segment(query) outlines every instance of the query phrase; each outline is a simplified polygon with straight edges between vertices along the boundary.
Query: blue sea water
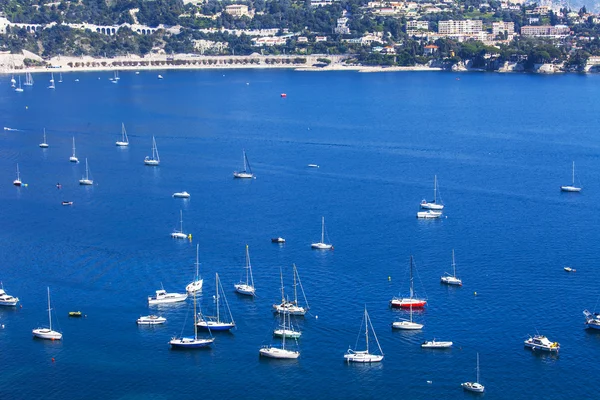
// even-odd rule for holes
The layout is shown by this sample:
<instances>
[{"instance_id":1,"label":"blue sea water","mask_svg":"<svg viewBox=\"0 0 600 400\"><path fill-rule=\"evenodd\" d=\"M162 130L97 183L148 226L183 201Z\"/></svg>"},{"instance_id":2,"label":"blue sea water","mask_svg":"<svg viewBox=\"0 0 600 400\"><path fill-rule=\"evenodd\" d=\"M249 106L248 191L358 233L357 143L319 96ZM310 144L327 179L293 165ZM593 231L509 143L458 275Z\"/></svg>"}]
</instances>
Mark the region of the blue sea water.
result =
<instances>
[{"instance_id":1,"label":"blue sea water","mask_svg":"<svg viewBox=\"0 0 600 400\"><path fill-rule=\"evenodd\" d=\"M584 75L539 76L494 74L309 72L244 70L236 71L159 71L166 78L158 81L156 72L121 72L119 84L109 83L110 72L68 73L53 91L46 89L45 74L35 75L36 85L19 94L10 89L9 76L0 78L0 125L18 130L0 132L0 277L7 292L21 298L21 307L1 310L0 392L8 399L57 399L308 398L472 398L459 387L461 382L475 379L475 354L480 353L481 382L486 386L485 398L596 398L594 386L599 373L600 335L584 330L582 310L599 308L598 219L600 190L599 123L600 77ZM167 343L173 335L192 334L190 301L163 308L148 307L146 297L161 287L181 293L194 276L195 247L198 242L204 289L199 305L209 310L218 271L238 328L230 334L217 334L213 348L199 351L172 351ZM303 331L297 361L261 360L257 354L261 345L274 342L270 334L277 323L270 306L280 300L280 267L288 295L292 292L292 263L296 264L312 310L299 323ZM428 307L414 318L426 325L421 332L392 332L391 322L407 313L388 308L391 297L408 291L409 256L413 255L417 268L415 291L428 297ZM365 304L386 357L380 365L346 365L342 354L356 343ZM47 323L46 286L51 290L54 323L65 335L61 342L33 341L30 330ZM446 207L442 220L416 220L420 199L432 198L434 174ZM232 290L243 274L245 244L249 246L258 297L253 300L236 295ZM537 331L562 344L560 356L537 354L523 348L523 340ZM440 276L451 270L451 249L456 251L457 272L465 284L459 288L440 285ZM319 240L322 215L335 251L311 251L310 243ZM241 168L244 148L258 179L233 180L232 172ZM169 319L163 327L137 327L136 318L157 312ZM561 193L558 186L571 183L571 162L576 162L576 179L585 187L580 194ZM455 342L448 351L423 351L419 343L435 338ZM178 226L180 209L193 241L176 241L168 235ZM162 160L159 168L145 167L142 160L150 153L153 134ZM122 121L129 133L130 148L116 148ZM79 187L87 158L95 185ZM17 162L26 187L12 187ZM74 135L80 164L68 163ZM171 193L186 190L192 194L189 200L173 199ZM50 148L39 149L44 126ZM283 247L269 242L276 235L287 238ZM85 319L67 318L74 309L83 311ZM565 273L565 264L577 268L577 273ZM74 201L73 207L62 207L63 199Z\"/></svg>"}]
</instances>

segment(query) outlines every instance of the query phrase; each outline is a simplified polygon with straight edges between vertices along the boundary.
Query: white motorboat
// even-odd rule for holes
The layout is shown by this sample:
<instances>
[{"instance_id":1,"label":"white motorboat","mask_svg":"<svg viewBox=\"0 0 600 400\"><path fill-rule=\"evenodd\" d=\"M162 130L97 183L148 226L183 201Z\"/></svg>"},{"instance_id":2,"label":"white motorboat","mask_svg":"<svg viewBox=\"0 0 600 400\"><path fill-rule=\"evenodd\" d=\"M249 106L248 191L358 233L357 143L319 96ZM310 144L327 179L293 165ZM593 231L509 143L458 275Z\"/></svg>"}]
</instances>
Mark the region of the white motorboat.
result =
<instances>
[{"instance_id":1,"label":"white motorboat","mask_svg":"<svg viewBox=\"0 0 600 400\"><path fill-rule=\"evenodd\" d=\"M581 187L575 186L575 167L574 162L573 160L572 167L572 184L570 185L561 186L561 191L568 192L579 192L583 189Z\"/></svg>"},{"instance_id":2,"label":"white motorboat","mask_svg":"<svg viewBox=\"0 0 600 400\"><path fill-rule=\"evenodd\" d=\"M163 316L152 315L148 315L146 316L139 316L141 317L137 319L137 324L140 325L158 325L163 324L166 322L166 318L162 317Z\"/></svg>"},{"instance_id":3,"label":"white motorboat","mask_svg":"<svg viewBox=\"0 0 600 400\"><path fill-rule=\"evenodd\" d=\"M433 341L426 341L421 344L422 349L423 348L442 349L449 348L453 346L453 342L451 341L436 341L436 339L431 340Z\"/></svg>"},{"instance_id":4,"label":"white motorboat","mask_svg":"<svg viewBox=\"0 0 600 400\"><path fill-rule=\"evenodd\" d=\"M124 126L124 123L122 123L122 136L121 140L116 141L116 146L123 147L127 147L129 144L129 142L126 130Z\"/></svg>"},{"instance_id":5,"label":"white motorboat","mask_svg":"<svg viewBox=\"0 0 600 400\"><path fill-rule=\"evenodd\" d=\"M573 268L568 266L565 266L564 269L564 271L569 272L576 272L576 269Z\"/></svg>"},{"instance_id":6,"label":"white motorboat","mask_svg":"<svg viewBox=\"0 0 600 400\"><path fill-rule=\"evenodd\" d=\"M393 329L408 330L419 330L423 328L423 324L420 324L413 321L413 310L411 306L410 309L410 316L409 320L404 319L398 320L400 321L395 321L391 324Z\"/></svg>"},{"instance_id":7,"label":"white motorboat","mask_svg":"<svg viewBox=\"0 0 600 400\"><path fill-rule=\"evenodd\" d=\"M325 238L325 226L324 217L322 217L322 228L321 241L317 243L313 243L311 244L311 248L315 249L324 250L332 250L334 245L325 243L324 236Z\"/></svg>"},{"instance_id":8,"label":"white motorboat","mask_svg":"<svg viewBox=\"0 0 600 400\"><path fill-rule=\"evenodd\" d=\"M364 350L358 350L349 348L343 358L349 363L351 362L358 363L370 363L381 362L384 357L383 352L379 343L368 314L366 306L365 307L363 318L366 349ZM369 328L371 329L375 342L377 345L378 353L370 353L369 344ZM357 340L357 344L362 335L362 323Z\"/></svg>"},{"instance_id":9,"label":"white motorboat","mask_svg":"<svg viewBox=\"0 0 600 400\"><path fill-rule=\"evenodd\" d=\"M160 163L160 159L154 135L152 138L152 156L146 156L144 160L144 164L150 166L158 166Z\"/></svg>"},{"instance_id":10,"label":"white motorboat","mask_svg":"<svg viewBox=\"0 0 600 400\"><path fill-rule=\"evenodd\" d=\"M214 297L215 307L215 315L211 316L201 315L196 324L199 328L207 329L211 331L227 331L233 329L235 325L224 291L220 282L218 273L215 273L216 293Z\"/></svg>"},{"instance_id":11,"label":"white motorboat","mask_svg":"<svg viewBox=\"0 0 600 400\"><path fill-rule=\"evenodd\" d=\"M87 158L85 159L86 165L86 169L85 176L81 177L83 178L79 180L79 184L82 185L93 185L93 181L94 180L90 179L89 172L89 170Z\"/></svg>"},{"instance_id":12,"label":"white motorboat","mask_svg":"<svg viewBox=\"0 0 600 400\"><path fill-rule=\"evenodd\" d=\"M20 173L18 164L17 162L16 168L16 172L17 176L15 180L13 181L13 185L16 186L20 187L22 184L22 182L20 178Z\"/></svg>"},{"instance_id":13,"label":"white motorboat","mask_svg":"<svg viewBox=\"0 0 600 400\"><path fill-rule=\"evenodd\" d=\"M48 148L49 146L49 145L46 140L46 132L44 127L43 132L43 142L39 144L39 147L42 148Z\"/></svg>"},{"instance_id":14,"label":"white motorboat","mask_svg":"<svg viewBox=\"0 0 600 400\"><path fill-rule=\"evenodd\" d=\"M479 373L479 353L477 353L477 368L476 366L477 377L475 382L465 382L461 384L464 390L479 393L483 393L485 389L483 385L479 383L480 378Z\"/></svg>"},{"instance_id":15,"label":"white motorboat","mask_svg":"<svg viewBox=\"0 0 600 400\"><path fill-rule=\"evenodd\" d=\"M560 344L557 342L553 342L549 340L546 336L540 335L538 334L531 337L524 341L524 346L533 350L533 351L538 350L554 353L558 353L560 349Z\"/></svg>"},{"instance_id":16,"label":"white motorboat","mask_svg":"<svg viewBox=\"0 0 600 400\"><path fill-rule=\"evenodd\" d=\"M33 336L41 339L52 340L61 340L63 335L59 332L52 329L52 320L50 302L50 295L49 288L47 288L48 304L48 308L49 328L37 328L32 330Z\"/></svg>"},{"instance_id":17,"label":"white motorboat","mask_svg":"<svg viewBox=\"0 0 600 400\"><path fill-rule=\"evenodd\" d=\"M188 296L187 293L168 293L166 290L162 289L160 290L156 290L154 296L148 296L148 301L149 305L164 304L179 302L186 300Z\"/></svg>"},{"instance_id":18,"label":"white motorboat","mask_svg":"<svg viewBox=\"0 0 600 400\"><path fill-rule=\"evenodd\" d=\"M247 179L254 178L250 164L249 164L245 150L243 150L243 170L241 171L237 171L233 173L234 178L245 178Z\"/></svg>"},{"instance_id":19,"label":"white motorboat","mask_svg":"<svg viewBox=\"0 0 600 400\"><path fill-rule=\"evenodd\" d=\"M2 286L0 289L0 306L16 306L19 301L19 299L18 298L7 294Z\"/></svg>"},{"instance_id":20,"label":"white motorboat","mask_svg":"<svg viewBox=\"0 0 600 400\"><path fill-rule=\"evenodd\" d=\"M421 211L417 212L417 218L424 219L436 219L441 217L442 216L442 212L432 210L429 210L425 211Z\"/></svg>"},{"instance_id":21,"label":"white motorboat","mask_svg":"<svg viewBox=\"0 0 600 400\"><path fill-rule=\"evenodd\" d=\"M414 290L413 264L413 258L411 254L410 259L410 273L409 278L410 282L409 297L393 297L390 301L390 307L395 308L423 308L427 304L427 300L416 297Z\"/></svg>"},{"instance_id":22,"label":"white motorboat","mask_svg":"<svg viewBox=\"0 0 600 400\"><path fill-rule=\"evenodd\" d=\"M194 312L194 336L183 337L183 336L178 337L174 337L170 340L169 344L174 348L183 349L194 349L208 347L213 343L215 339L211 336L207 338L202 338L198 337L197 317L196 306L196 296L193 296Z\"/></svg>"},{"instance_id":23,"label":"white motorboat","mask_svg":"<svg viewBox=\"0 0 600 400\"><path fill-rule=\"evenodd\" d=\"M271 241L273 243L283 244L287 241L285 239L281 237L276 237L278 238L272 238Z\"/></svg>"},{"instance_id":24,"label":"white motorboat","mask_svg":"<svg viewBox=\"0 0 600 400\"><path fill-rule=\"evenodd\" d=\"M438 193L437 180L437 175L434 175L434 197L433 201L430 202L425 199L421 200L420 206L422 209L437 210L441 210L445 207L444 206L441 202L441 197L440 199L440 203L437 202Z\"/></svg>"},{"instance_id":25,"label":"white motorboat","mask_svg":"<svg viewBox=\"0 0 600 400\"><path fill-rule=\"evenodd\" d=\"M184 191L182 192L177 192L173 193L172 197L177 198L190 198L190 194L188 192Z\"/></svg>"},{"instance_id":26,"label":"white motorboat","mask_svg":"<svg viewBox=\"0 0 600 400\"><path fill-rule=\"evenodd\" d=\"M441 278L441 283L448 284L446 285L462 286L462 281L460 278L456 277L456 268L454 254L454 248L452 251L452 262L453 274L451 275L447 273L443 276Z\"/></svg>"},{"instance_id":27,"label":"white motorboat","mask_svg":"<svg viewBox=\"0 0 600 400\"><path fill-rule=\"evenodd\" d=\"M598 313L592 313L587 310L584 310L583 313L585 317L585 322L586 328L600 330L600 314Z\"/></svg>"},{"instance_id":28,"label":"white motorboat","mask_svg":"<svg viewBox=\"0 0 600 400\"><path fill-rule=\"evenodd\" d=\"M72 155L69 159L70 162L78 163L79 162L77 156L76 158L75 145L75 139L73 136L72 143Z\"/></svg>"},{"instance_id":29,"label":"white motorboat","mask_svg":"<svg viewBox=\"0 0 600 400\"><path fill-rule=\"evenodd\" d=\"M175 229L171 234L172 239L173 238L180 239L190 239L191 241L191 234L187 234L183 232L182 210L180 210L180 226L179 230Z\"/></svg>"},{"instance_id":30,"label":"white motorboat","mask_svg":"<svg viewBox=\"0 0 600 400\"><path fill-rule=\"evenodd\" d=\"M189 293L195 293L202 290L203 284L203 279L200 277L199 272L199 244L197 244L196 259L196 275L194 281L193 281L186 286L186 292Z\"/></svg>"},{"instance_id":31,"label":"white motorboat","mask_svg":"<svg viewBox=\"0 0 600 400\"><path fill-rule=\"evenodd\" d=\"M282 275L280 270L281 290L282 300L280 304L273 305L274 312L281 313L286 313L292 315L305 315L309 308L308 304L295 264L293 264L294 284L294 299L295 300L291 301L285 297L284 290ZM297 290L297 286L300 286L306 307L300 306L298 301Z\"/></svg>"},{"instance_id":32,"label":"white motorboat","mask_svg":"<svg viewBox=\"0 0 600 400\"><path fill-rule=\"evenodd\" d=\"M242 279L240 282L234 285L235 290L239 293L244 295L255 296L255 290L249 254L248 245L246 245L246 264L244 269L245 271L245 280Z\"/></svg>"},{"instance_id":33,"label":"white motorboat","mask_svg":"<svg viewBox=\"0 0 600 400\"><path fill-rule=\"evenodd\" d=\"M263 346L259 351L259 355L261 356L278 359L295 359L299 357L300 353L299 351L295 350L286 349L286 338L292 338L296 341L296 336L289 336L285 334L281 334L282 342L281 348L273 345ZM290 320L290 315L285 313L282 315L284 331L292 331L291 326L286 324L286 315L288 320ZM297 340L296 345L297 347Z\"/></svg>"},{"instance_id":34,"label":"white motorboat","mask_svg":"<svg viewBox=\"0 0 600 400\"><path fill-rule=\"evenodd\" d=\"M317 164L308 164L307 166L311 168L319 168L319 165Z\"/></svg>"},{"instance_id":35,"label":"white motorboat","mask_svg":"<svg viewBox=\"0 0 600 400\"><path fill-rule=\"evenodd\" d=\"M163 77L160 73L158 76L158 79L163 79Z\"/></svg>"}]
</instances>

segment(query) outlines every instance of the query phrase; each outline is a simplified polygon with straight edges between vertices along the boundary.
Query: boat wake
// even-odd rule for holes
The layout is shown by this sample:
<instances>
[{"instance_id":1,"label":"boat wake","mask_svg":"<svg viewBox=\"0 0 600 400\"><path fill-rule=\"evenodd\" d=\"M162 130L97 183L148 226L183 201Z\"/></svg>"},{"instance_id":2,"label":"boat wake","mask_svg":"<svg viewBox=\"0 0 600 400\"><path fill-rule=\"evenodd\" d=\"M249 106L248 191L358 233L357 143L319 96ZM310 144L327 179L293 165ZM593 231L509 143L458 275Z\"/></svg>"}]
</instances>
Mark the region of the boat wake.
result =
<instances>
[{"instance_id":1,"label":"boat wake","mask_svg":"<svg viewBox=\"0 0 600 400\"><path fill-rule=\"evenodd\" d=\"M7 131L19 131L19 129L12 128L6 127L4 127L4 130Z\"/></svg>"}]
</instances>

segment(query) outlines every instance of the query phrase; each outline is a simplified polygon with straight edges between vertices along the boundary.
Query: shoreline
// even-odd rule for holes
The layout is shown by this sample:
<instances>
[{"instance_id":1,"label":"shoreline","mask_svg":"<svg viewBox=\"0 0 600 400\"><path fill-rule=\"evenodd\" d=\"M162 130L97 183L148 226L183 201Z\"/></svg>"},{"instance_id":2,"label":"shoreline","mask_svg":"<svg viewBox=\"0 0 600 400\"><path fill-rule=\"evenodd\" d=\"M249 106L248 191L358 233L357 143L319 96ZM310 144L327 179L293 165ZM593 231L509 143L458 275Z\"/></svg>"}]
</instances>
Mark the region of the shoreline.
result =
<instances>
[{"instance_id":1,"label":"shoreline","mask_svg":"<svg viewBox=\"0 0 600 400\"><path fill-rule=\"evenodd\" d=\"M431 68L426 66L394 67L354 65L349 65L344 62L350 55L339 55L329 56L325 55L295 56L286 55L270 56L255 54L248 56L210 56L190 54L181 54L172 56L162 55L154 55L147 57L141 57L133 55L110 58L97 58L89 56L75 57L60 56L45 60L33 54L0 54L0 74L9 74L30 73L34 74L54 72L94 72L119 71L186 70L219 70L242 69L291 69L301 72L351 71L365 73L381 72L426 71L443 71L443 68ZM47 65L27 67L23 64L26 58L45 63ZM327 66L319 60L325 58L331 61ZM293 63L299 59L305 63Z\"/></svg>"}]
</instances>

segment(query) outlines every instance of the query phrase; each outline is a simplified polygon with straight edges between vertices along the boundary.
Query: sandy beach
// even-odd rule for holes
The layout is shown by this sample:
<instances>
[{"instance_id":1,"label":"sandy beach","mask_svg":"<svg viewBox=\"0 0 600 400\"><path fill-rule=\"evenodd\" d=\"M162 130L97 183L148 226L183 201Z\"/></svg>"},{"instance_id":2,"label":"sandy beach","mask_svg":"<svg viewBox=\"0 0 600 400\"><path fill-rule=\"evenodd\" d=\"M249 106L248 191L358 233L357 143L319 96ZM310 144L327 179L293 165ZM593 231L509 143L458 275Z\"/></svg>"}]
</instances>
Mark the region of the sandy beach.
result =
<instances>
[{"instance_id":1,"label":"sandy beach","mask_svg":"<svg viewBox=\"0 0 600 400\"><path fill-rule=\"evenodd\" d=\"M180 69L243 69L248 68L271 69L294 69L300 71L319 71L395 72L408 71L439 71L441 68L430 68L425 66L405 67L390 67L350 65L345 62L348 56L336 55L312 55L308 56L290 55L265 56L258 54L247 56L212 56L192 54L178 54L173 56L162 54L154 54L143 57L132 55L110 58L96 58L89 56L75 57L59 56L44 60L40 57L32 53L24 52L24 54L0 54L0 73L10 74L22 72L45 73L52 71L69 72L78 71L82 72L120 70L157 70ZM42 65L36 66L25 66L25 59L33 60ZM320 58L325 58L331 61L329 65L319 62Z\"/></svg>"}]
</instances>

